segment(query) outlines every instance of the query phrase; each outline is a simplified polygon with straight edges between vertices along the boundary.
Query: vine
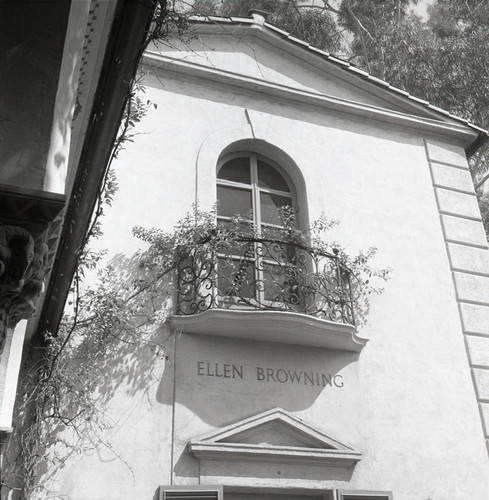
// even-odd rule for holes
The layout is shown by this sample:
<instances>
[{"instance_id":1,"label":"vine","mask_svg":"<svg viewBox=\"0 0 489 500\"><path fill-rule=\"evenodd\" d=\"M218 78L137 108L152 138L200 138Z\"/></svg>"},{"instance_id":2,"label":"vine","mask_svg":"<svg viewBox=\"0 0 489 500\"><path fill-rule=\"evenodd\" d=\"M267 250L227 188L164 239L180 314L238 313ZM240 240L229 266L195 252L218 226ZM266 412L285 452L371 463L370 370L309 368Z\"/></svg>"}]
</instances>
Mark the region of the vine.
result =
<instances>
[{"instance_id":1,"label":"vine","mask_svg":"<svg viewBox=\"0 0 489 500\"><path fill-rule=\"evenodd\" d=\"M208 212L200 211L197 207L178 222L173 231L169 233L158 229L146 229L138 226L133 229L133 234L150 245L148 250L142 257L140 265L145 269L155 272L157 277L166 276L168 272L175 269L179 261L197 253L200 259L218 253L220 249L236 249L233 242L270 241L278 244L277 250L282 245L283 256L278 258L277 263L290 252L290 246L305 249L312 255L328 255L338 261L339 267L347 271L353 279L351 283L351 296L353 310L357 326L365 324L370 306L369 299L371 295L381 293L385 282L390 278L390 268L376 268L372 264L377 252L376 248L372 247L353 256L339 243L332 240L328 234L331 229L339 225L338 221L331 220L324 213L306 229L297 228L294 211L291 207L285 206L279 209L279 215L283 225L279 230L276 226L268 233L254 224L249 215L236 215L230 223L218 224L216 210ZM154 285L141 280L139 284L143 289ZM250 286L258 285L253 282Z\"/></svg>"}]
</instances>

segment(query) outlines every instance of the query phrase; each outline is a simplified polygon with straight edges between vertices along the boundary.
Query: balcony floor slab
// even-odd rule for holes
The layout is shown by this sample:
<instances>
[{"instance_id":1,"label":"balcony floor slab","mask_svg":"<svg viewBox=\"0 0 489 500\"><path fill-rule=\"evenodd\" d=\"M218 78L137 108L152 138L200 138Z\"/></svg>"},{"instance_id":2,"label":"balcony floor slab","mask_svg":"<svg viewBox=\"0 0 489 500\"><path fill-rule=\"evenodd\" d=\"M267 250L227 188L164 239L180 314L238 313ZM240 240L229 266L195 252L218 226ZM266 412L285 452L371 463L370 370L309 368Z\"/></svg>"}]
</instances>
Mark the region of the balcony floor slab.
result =
<instances>
[{"instance_id":1,"label":"balcony floor slab","mask_svg":"<svg viewBox=\"0 0 489 500\"><path fill-rule=\"evenodd\" d=\"M322 319L298 313L283 311L265 311L230 309L209 309L198 314L185 316L174 316L171 321L172 326L176 329L186 333L222 336L226 337L318 347L356 352L360 352L368 340L357 335L354 326Z\"/></svg>"}]
</instances>

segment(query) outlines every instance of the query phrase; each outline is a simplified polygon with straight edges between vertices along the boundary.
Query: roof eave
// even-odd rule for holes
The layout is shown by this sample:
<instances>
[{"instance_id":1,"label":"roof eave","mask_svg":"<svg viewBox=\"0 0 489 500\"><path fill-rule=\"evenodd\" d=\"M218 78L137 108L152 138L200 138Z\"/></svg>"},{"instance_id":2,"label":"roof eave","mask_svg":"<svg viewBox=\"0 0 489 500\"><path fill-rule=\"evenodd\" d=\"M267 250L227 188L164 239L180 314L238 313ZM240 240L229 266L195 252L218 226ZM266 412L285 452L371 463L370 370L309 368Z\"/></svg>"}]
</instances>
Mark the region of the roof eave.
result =
<instances>
[{"instance_id":1,"label":"roof eave","mask_svg":"<svg viewBox=\"0 0 489 500\"><path fill-rule=\"evenodd\" d=\"M79 161L76 170L76 175L68 204L58 247L46 293L47 297L40 315L37 332L51 331L55 335L63 314L65 304L78 261L79 250L89 226L98 195L99 189L108 166L109 160L130 88L130 83L138 67L144 38L148 30L154 5L152 0L141 0L137 2L130 0L118 0L113 22L91 113Z\"/></svg>"},{"instance_id":2,"label":"roof eave","mask_svg":"<svg viewBox=\"0 0 489 500\"><path fill-rule=\"evenodd\" d=\"M480 131L476 139L467 147L466 146L465 151L467 158L469 158L475 154L482 146L488 142L489 138L489 134L485 131Z\"/></svg>"}]
</instances>

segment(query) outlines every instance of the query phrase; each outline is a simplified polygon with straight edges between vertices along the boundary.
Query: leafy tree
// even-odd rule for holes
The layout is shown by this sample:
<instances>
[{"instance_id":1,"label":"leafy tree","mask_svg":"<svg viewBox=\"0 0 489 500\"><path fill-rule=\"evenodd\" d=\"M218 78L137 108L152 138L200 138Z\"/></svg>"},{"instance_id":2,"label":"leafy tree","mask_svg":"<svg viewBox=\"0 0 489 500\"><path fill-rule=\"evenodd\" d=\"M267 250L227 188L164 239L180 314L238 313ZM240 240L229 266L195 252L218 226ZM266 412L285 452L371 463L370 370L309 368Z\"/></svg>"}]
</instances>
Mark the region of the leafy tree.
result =
<instances>
[{"instance_id":1,"label":"leafy tree","mask_svg":"<svg viewBox=\"0 0 489 500\"><path fill-rule=\"evenodd\" d=\"M271 23L318 48L337 53L341 52L344 43L341 28L335 20L336 9L330 8L304 8L299 0L196 0L192 9L192 13L200 15L216 15L226 17L247 17L250 9L256 9L268 13L267 20Z\"/></svg>"},{"instance_id":2,"label":"leafy tree","mask_svg":"<svg viewBox=\"0 0 489 500\"><path fill-rule=\"evenodd\" d=\"M489 123L489 94L486 90L489 86L489 14L489 2L470 0L463 2L448 0L439 0L430 10L428 24L436 39L437 70L442 77L438 79L437 86L446 107L458 115L487 127Z\"/></svg>"},{"instance_id":3,"label":"leafy tree","mask_svg":"<svg viewBox=\"0 0 489 500\"><path fill-rule=\"evenodd\" d=\"M437 74L442 75L437 81L437 91L440 97L440 106L485 128L489 128L489 53L489 2L481 0L468 0L461 2L454 0L438 0L429 11L428 25L436 37L437 43ZM481 188L488 178L489 160L487 142L480 150L478 157L471 162L472 171L476 188ZM487 228L489 227L489 195L482 190L478 190L480 205Z\"/></svg>"}]
</instances>

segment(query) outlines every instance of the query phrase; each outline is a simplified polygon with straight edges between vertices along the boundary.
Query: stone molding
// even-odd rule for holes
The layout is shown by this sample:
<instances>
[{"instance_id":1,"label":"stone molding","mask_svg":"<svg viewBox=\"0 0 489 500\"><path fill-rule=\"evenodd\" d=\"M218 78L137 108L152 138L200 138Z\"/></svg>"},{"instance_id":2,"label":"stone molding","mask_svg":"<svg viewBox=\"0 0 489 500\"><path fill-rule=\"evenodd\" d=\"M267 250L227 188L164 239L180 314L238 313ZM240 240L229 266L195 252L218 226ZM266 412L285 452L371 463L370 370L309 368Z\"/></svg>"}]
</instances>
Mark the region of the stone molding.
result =
<instances>
[{"instance_id":1,"label":"stone molding","mask_svg":"<svg viewBox=\"0 0 489 500\"><path fill-rule=\"evenodd\" d=\"M433 140L426 140L425 145L428 162L430 167L436 200L439 212L459 310L467 355L487 446L489 451L489 289L489 248L476 198L470 171L463 151L454 145L443 144Z\"/></svg>"},{"instance_id":2,"label":"stone molding","mask_svg":"<svg viewBox=\"0 0 489 500\"><path fill-rule=\"evenodd\" d=\"M324 449L313 450L308 448L288 447L284 446L280 447L272 447L265 445L253 444L213 443L203 443L192 442L189 447L190 451L199 459L216 460L231 460L257 462L320 464L336 467L343 467L347 468L357 463L361 459L358 453L335 450Z\"/></svg>"},{"instance_id":3,"label":"stone molding","mask_svg":"<svg viewBox=\"0 0 489 500\"><path fill-rule=\"evenodd\" d=\"M283 311L264 311L229 309L210 309L201 313L187 316L173 316L171 323L173 327L187 333L207 335L213 335L259 341L275 342L356 352L360 352L369 340L356 335L354 326L348 324L338 323L298 313Z\"/></svg>"},{"instance_id":4,"label":"stone molding","mask_svg":"<svg viewBox=\"0 0 489 500\"><path fill-rule=\"evenodd\" d=\"M278 83L270 82L260 79L191 62L178 60L174 58L153 52L146 52L143 61L153 69L164 71L166 75L170 74L181 75L186 78L197 78L225 86L239 88L247 92L253 92L270 99L302 106L307 105L312 106L317 111L322 110L355 116L361 119L369 119L413 130L452 139L460 143L461 147L469 147L474 141L477 136L474 130L463 124L442 121L385 109L327 95L286 86Z\"/></svg>"},{"instance_id":5,"label":"stone molding","mask_svg":"<svg viewBox=\"0 0 489 500\"><path fill-rule=\"evenodd\" d=\"M317 70L322 71L354 86L360 83L370 93L396 106L406 110L411 114L419 115L438 120L442 119L452 123L461 123L486 135L486 131L464 119L451 114L447 111L436 106L388 83L351 64L309 44L266 22L262 22L260 17L253 15L253 19L247 18L230 18L211 16L191 16L192 28L192 33L196 38L202 35L219 36L231 36L237 38L241 42L249 37L255 37L309 64Z\"/></svg>"},{"instance_id":6,"label":"stone molding","mask_svg":"<svg viewBox=\"0 0 489 500\"><path fill-rule=\"evenodd\" d=\"M0 352L3 347L8 328L13 328L22 319L29 319L34 313L36 309L36 303L43 289L43 282L46 271L46 263L48 251L46 244L36 245L30 233L21 227L9 225L0 225Z\"/></svg>"},{"instance_id":7,"label":"stone molding","mask_svg":"<svg viewBox=\"0 0 489 500\"><path fill-rule=\"evenodd\" d=\"M293 415L280 408L273 409L238 422L190 441L188 450L200 460L219 460L261 462L308 464L318 464L333 467L348 468L360 461L362 456L361 452L316 428L312 427ZM279 433L284 441L279 444L267 443L266 434L274 431ZM258 436L266 442L256 443L252 442L254 434Z\"/></svg>"}]
</instances>

